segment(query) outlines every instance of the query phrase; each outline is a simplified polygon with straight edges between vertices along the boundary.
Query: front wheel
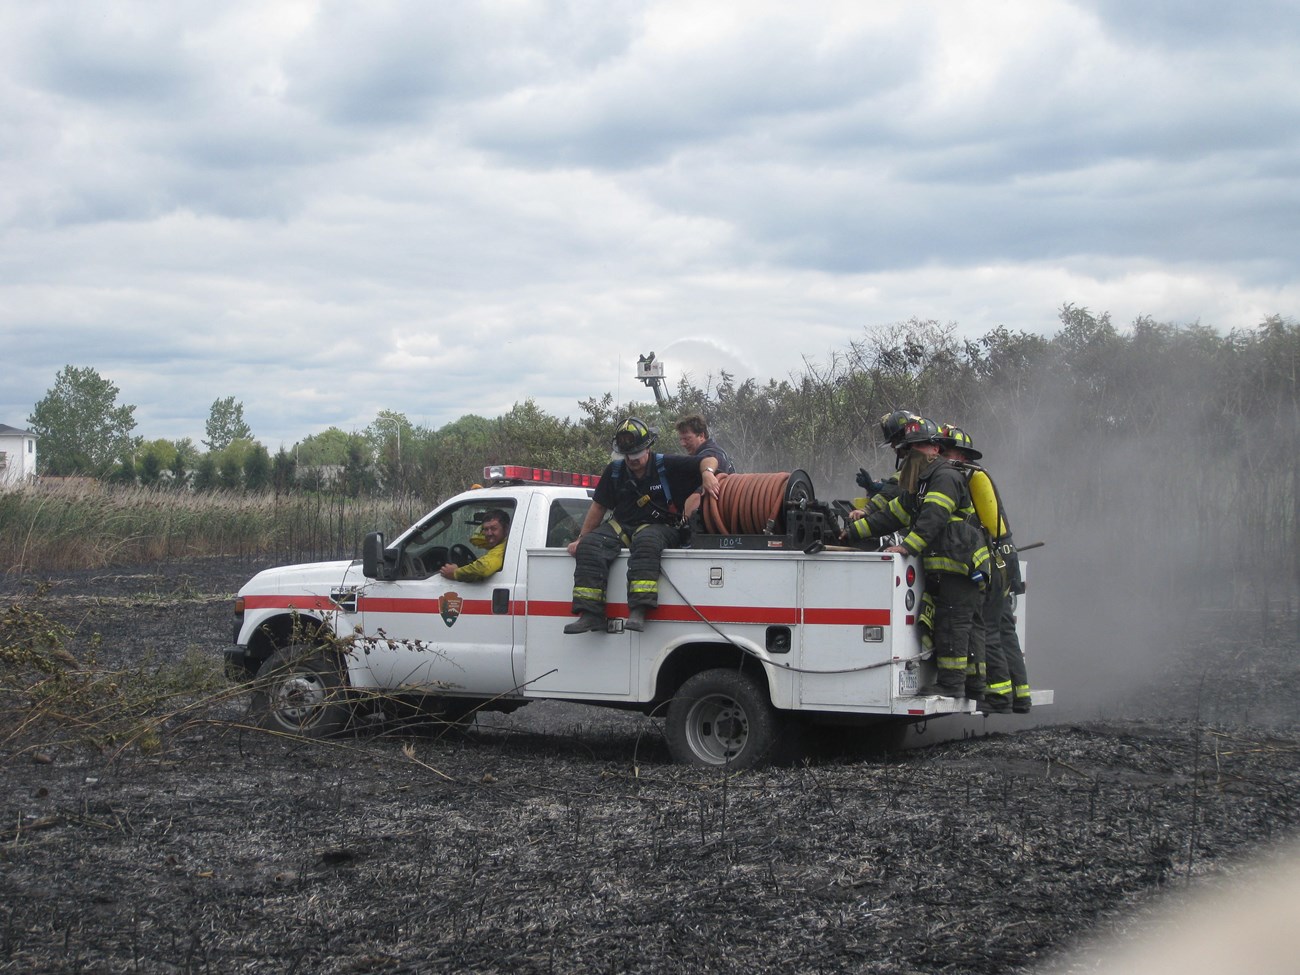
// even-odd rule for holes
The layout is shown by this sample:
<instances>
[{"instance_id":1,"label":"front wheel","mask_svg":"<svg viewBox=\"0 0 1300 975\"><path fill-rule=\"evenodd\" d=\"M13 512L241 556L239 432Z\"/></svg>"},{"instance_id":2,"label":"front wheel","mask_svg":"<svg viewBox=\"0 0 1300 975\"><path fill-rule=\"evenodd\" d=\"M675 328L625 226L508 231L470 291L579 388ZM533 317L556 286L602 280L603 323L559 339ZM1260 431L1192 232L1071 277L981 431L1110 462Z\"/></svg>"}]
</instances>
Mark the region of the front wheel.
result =
<instances>
[{"instance_id":1,"label":"front wheel","mask_svg":"<svg viewBox=\"0 0 1300 975\"><path fill-rule=\"evenodd\" d=\"M713 669L696 674L684 683L670 704L666 720L667 744L674 760L703 767L750 768L772 757L778 741L779 719L764 689L753 677L733 670Z\"/></svg>"},{"instance_id":2,"label":"front wheel","mask_svg":"<svg viewBox=\"0 0 1300 975\"><path fill-rule=\"evenodd\" d=\"M251 703L252 715L258 726L269 730L313 738L331 737L344 731L351 724L352 710L345 697L345 681L337 662L323 651L295 645L277 651L259 668Z\"/></svg>"}]
</instances>

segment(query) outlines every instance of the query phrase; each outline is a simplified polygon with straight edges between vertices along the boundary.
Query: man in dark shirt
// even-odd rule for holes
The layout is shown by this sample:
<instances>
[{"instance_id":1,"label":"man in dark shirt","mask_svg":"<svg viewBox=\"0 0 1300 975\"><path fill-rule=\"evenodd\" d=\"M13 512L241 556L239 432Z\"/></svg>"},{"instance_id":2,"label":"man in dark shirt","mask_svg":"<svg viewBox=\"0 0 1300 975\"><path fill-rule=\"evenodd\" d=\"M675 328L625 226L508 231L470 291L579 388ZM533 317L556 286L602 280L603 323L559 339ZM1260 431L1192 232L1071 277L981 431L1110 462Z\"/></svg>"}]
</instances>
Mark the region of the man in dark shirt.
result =
<instances>
[{"instance_id":1,"label":"man in dark shirt","mask_svg":"<svg viewBox=\"0 0 1300 975\"><path fill-rule=\"evenodd\" d=\"M703 417L697 414L692 414L679 419L675 425L680 445L685 452L698 460L711 456L718 460L717 473L735 474L734 465L725 451L710 437L706 423ZM690 520L701 504L703 487L685 499L682 509L684 519Z\"/></svg>"},{"instance_id":2,"label":"man in dark shirt","mask_svg":"<svg viewBox=\"0 0 1300 975\"><path fill-rule=\"evenodd\" d=\"M627 590L629 607L626 629L643 630L647 611L657 606L662 549L679 545L682 503L702 487L717 496L717 457L696 458L653 453L650 449L658 435L638 418L632 417L620 424L614 439L614 451L622 456L607 465L596 488L578 539L567 547L576 558L572 610L579 618L564 627L565 634L606 631L605 603L609 568L625 545L629 550Z\"/></svg>"}]
</instances>

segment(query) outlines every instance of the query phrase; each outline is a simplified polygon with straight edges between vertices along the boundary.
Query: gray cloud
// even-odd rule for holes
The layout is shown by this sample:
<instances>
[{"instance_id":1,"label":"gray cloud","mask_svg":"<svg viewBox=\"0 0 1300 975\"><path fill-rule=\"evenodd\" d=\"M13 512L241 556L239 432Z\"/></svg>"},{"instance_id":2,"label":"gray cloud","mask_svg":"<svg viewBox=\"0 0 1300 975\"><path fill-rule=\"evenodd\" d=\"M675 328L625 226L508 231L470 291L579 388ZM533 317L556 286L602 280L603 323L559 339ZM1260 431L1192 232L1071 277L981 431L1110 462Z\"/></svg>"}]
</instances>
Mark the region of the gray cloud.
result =
<instances>
[{"instance_id":1,"label":"gray cloud","mask_svg":"<svg viewBox=\"0 0 1300 975\"><path fill-rule=\"evenodd\" d=\"M494 414L529 396L559 414L608 389L624 400L649 396L632 378L635 354L656 348L674 375L735 371L777 379L844 346L868 326L919 317L955 322L972 335L999 324L1050 332L1060 303L1236 328L1296 308L1297 114L1294 15L1283 5L1263 5L1260 19L1201 6L1176 24L1172 6L1056 2L869 4L816 0L795 10L777 0L701 5L678 0L366 5L285 1L220 5L7 5L0 20L0 328L9 367L0 390L0 421L20 425L65 364L90 365L120 385L146 436L200 436L212 400L234 394L257 434L274 447L330 426L362 427L384 408L436 426L469 411Z\"/></svg>"}]
</instances>

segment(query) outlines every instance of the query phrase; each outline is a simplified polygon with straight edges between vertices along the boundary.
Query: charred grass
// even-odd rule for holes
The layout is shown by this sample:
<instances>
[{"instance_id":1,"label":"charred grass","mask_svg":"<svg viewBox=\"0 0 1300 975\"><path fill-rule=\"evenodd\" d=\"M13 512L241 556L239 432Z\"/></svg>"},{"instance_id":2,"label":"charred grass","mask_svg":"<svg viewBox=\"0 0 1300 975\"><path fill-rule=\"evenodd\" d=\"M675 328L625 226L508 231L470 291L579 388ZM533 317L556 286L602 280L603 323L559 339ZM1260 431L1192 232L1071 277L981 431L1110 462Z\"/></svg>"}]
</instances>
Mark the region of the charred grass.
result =
<instances>
[{"instance_id":1,"label":"charred grass","mask_svg":"<svg viewBox=\"0 0 1300 975\"><path fill-rule=\"evenodd\" d=\"M229 636L229 596L255 566L219 561L59 577L40 593L32 580L9 580L6 602L38 616L73 658L95 653L95 672L155 675L172 689L120 717L126 728L150 721L158 739L147 747L117 726L109 737L51 714L19 728L16 697L6 713L3 818L0 823L0 972L285 972L1009 972L1027 969L1095 926L1164 891L1184 889L1292 836L1300 810L1300 739L1291 725L1228 720L1241 712L1190 677L1169 717L1030 728L872 756L846 747L797 767L724 775L669 765L656 723L642 717L543 702L507 717L487 714L466 732L436 725L321 744L286 740L243 726L244 698L209 684L201 666L181 681L176 668L188 658L217 657ZM1285 674L1293 648L1284 640L1256 632L1252 657ZM1242 647L1209 640L1196 653L1236 653Z\"/></svg>"}]
</instances>

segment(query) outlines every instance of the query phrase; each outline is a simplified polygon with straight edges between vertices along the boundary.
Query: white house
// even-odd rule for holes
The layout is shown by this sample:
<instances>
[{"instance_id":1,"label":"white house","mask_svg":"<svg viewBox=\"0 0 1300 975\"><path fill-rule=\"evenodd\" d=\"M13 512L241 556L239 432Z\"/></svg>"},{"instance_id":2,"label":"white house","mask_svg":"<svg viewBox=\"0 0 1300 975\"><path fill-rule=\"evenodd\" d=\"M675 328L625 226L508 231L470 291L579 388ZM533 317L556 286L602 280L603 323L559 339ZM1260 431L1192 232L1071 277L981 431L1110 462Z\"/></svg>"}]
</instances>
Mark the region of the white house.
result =
<instances>
[{"instance_id":1,"label":"white house","mask_svg":"<svg viewBox=\"0 0 1300 975\"><path fill-rule=\"evenodd\" d=\"M36 435L29 431L16 428L0 423L0 483L16 484L24 480L34 479L36 475Z\"/></svg>"}]
</instances>

